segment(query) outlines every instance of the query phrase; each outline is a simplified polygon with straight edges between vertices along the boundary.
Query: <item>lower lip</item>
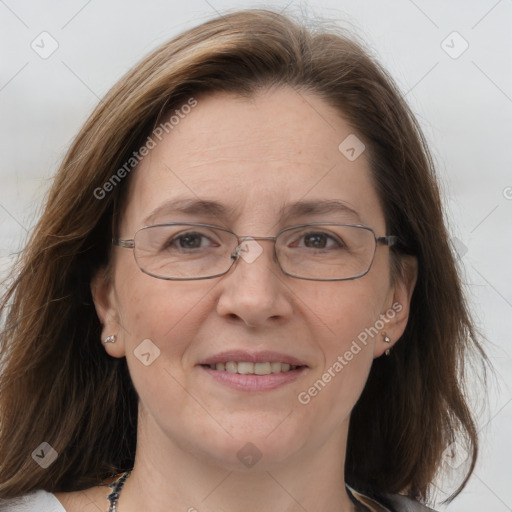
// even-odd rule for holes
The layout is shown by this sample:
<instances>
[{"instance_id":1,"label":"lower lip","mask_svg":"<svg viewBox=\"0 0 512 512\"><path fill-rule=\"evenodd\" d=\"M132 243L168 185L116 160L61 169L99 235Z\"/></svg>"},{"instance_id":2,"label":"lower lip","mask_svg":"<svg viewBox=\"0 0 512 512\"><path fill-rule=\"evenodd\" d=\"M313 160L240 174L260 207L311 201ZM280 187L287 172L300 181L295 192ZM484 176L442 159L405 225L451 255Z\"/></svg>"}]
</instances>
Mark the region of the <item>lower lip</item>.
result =
<instances>
[{"instance_id":1,"label":"lower lip","mask_svg":"<svg viewBox=\"0 0 512 512\"><path fill-rule=\"evenodd\" d=\"M206 372L213 377L216 381L233 389L244 391L251 391L255 392L272 390L294 381L307 371L307 367L303 367L286 372L275 373L266 375L255 375L251 374L247 375L218 370L214 370L206 366L199 366Z\"/></svg>"}]
</instances>

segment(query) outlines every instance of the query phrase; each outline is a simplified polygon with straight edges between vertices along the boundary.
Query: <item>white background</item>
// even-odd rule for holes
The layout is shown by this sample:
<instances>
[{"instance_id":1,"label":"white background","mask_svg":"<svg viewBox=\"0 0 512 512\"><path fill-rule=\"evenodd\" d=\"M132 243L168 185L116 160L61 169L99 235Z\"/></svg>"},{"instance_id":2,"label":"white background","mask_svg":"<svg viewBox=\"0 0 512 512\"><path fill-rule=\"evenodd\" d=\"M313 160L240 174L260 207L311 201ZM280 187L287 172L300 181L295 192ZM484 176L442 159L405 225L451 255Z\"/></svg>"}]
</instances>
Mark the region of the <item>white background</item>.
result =
<instances>
[{"instance_id":1,"label":"white background","mask_svg":"<svg viewBox=\"0 0 512 512\"><path fill-rule=\"evenodd\" d=\"M475 473L465 491L447 509L456 512L512 512L512 435L512 349L510 332L512 316L511 226L512 207L512 0L448 1L438 0L351 1L231 2L220 0L189 0L185 3L157 0L143 2L112 0L31 1L0 0L0 274L6 274L13 254L20 249L34 224L46 189L69 144L92 109L113 84L144 55L179 32L231 8L264 6L319 15L345 26L362 37L395 78L420 121L433 150L442 183L452 236L466 270L465 280L479 324L489 341L486 345L498 379L490 388L488 409L479 415L483 449ZM31 43L42 45L40 33L46 31L59 43L56 51L44 60L31 47ZM46 52L52 40L45 39Z\"/></svg>"}]
</instances>

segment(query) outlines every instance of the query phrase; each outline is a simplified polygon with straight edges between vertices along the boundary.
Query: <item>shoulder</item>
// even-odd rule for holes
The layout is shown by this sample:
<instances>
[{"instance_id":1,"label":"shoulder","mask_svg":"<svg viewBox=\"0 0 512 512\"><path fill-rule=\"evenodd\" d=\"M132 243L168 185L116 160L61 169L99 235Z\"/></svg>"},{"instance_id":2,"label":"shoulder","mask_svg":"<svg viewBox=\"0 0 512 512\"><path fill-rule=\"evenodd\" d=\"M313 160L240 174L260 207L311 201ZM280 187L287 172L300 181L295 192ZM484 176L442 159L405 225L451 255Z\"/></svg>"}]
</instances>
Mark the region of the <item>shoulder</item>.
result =
<instances>
[{"instance_id":1,"label":"shoulder","mask_svg":"<svg viewBox=\"0 0 512 512\"><path fill-rule=\"evenodd\" d=\"M55 495L44 490L39 489L19 497L7 500L0 500L0 512L67 512L65 510Z\"/></svg>"},{"instance_id":2,"label":"shoulder","mask_svg":"<svg viewBox=\"0 0 512 512\"><path fill-rule=\"evenodd\" d=\"M19 497L7 500L0 499L0 512L96 512L109 509L110 503L107 497L112 491L107 485L114 481L119 475L106 480L101 484L83 490L52 493L42 489L35 490Z\"/></svg>"},{"instance_id":3,"label":"shoulder","mask_svg":"<svg viewBox=\"0 0 512 512\"><path fill-rule=\"evenodd\" d=\"M387 502L393 507L393 511L400 512L435 512L435 510L430 508L423 504L419 502L412 500L406 496L400 495L387 495L386 498Z\"/></svg>"},{"instance_id":4,"label":"shoulder","mask_svg":"<svg viewBox=\"0 0 512 512\"><path fill-rule=\"evenodd\" d=\"M375 499L359 492L347 485L347 487L352 495L360 502L367 506L371 510L382 510L386 512L435 512L434 510L419 502L413 500L403 495L395 494L381 494L379 499Z\"/></svg>"}]
</instances>

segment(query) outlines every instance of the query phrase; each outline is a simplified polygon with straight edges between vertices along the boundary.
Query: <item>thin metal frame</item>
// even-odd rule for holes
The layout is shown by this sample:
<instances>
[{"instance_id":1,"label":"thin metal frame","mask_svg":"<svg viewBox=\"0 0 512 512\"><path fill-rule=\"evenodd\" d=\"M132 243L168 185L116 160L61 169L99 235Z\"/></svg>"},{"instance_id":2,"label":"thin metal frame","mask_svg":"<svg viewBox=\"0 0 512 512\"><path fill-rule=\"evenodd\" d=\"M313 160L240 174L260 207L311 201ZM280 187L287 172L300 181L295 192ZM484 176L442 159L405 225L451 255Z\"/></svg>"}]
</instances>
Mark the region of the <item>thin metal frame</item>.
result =
<instances>
[{"instance_id":1,"label":"thin metal frame","mask_svg":"<svg viewBox=\"0 0 512 512\"><path fill-rule=\"evenodd\" d=\"M202 277L185 278L169 277L160 276L144 270L139 264L133 251L135 261L140 270L144 273L152 277L165 280L181 281L200 280L216 278L226 274L232 269L234 265L240 258L238 250L242 242L249 240L264 240L273 241L274 256L282 272L286 275L297 279L317 281L344 281L357 279L367 274L370 270L374 261L378 243L390 247L397 244L399 237L395 235L389 235L377 237L373 229L367 226L356 224L325 222L306 223L287 227L282 229L273 237L256 237L247 235L241 236L226 228L220 226L201 223L179 222L166 223L144 226L136 231L132 239L112 238L112 245L122 248L128 248L135 249L135 238L138 232L150 228L164 226L171 226L176 225L206 227L223 231L234 235L237 239L237 246L231 256L232 262L228 269L224 272L210 276ZM311 278L298 276L285 271L282 267L277 254L276 247L276 240L283 233L290 230L310 226L340 226L355 227L367 230L372 233L375 243L375 248L368 269L364 272L355 276L346 278Z\"/></svg>"}]
</instances>

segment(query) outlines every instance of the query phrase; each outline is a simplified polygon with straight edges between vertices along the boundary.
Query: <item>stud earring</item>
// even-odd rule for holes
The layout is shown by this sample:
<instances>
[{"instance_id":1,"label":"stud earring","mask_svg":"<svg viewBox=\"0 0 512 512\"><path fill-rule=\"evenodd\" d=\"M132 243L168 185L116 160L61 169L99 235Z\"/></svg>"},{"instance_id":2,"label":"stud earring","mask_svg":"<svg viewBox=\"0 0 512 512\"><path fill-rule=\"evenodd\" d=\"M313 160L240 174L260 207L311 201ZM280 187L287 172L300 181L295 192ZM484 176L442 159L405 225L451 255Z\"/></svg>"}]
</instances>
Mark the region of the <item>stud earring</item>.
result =
<instances>
[{"instance_id":1,"label":"stud earring","mask_svg":"<svg viewBox=\"0 0 512 512\"><path fill-rule=\"evenodd\" d=\"M116 341L116 336L114 335L109 335L104 341L105 344L110 343L115 343Z\"/></svg>"},{"instance_id":2,"label":"stud earring","mask_svg":"<svg viewBox=\"0 0 512 512\"><path fill-rule=\"evenodd\" d=\"M384 342L386 343L390 343L391 341L391 339L385 334L383 334L384 338ZM388 356L390 355L391 348L387 348L385 352L385 355Z\"/></svg>"}]
</instances>

